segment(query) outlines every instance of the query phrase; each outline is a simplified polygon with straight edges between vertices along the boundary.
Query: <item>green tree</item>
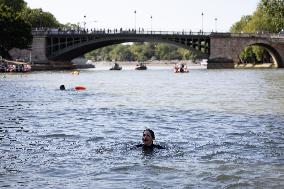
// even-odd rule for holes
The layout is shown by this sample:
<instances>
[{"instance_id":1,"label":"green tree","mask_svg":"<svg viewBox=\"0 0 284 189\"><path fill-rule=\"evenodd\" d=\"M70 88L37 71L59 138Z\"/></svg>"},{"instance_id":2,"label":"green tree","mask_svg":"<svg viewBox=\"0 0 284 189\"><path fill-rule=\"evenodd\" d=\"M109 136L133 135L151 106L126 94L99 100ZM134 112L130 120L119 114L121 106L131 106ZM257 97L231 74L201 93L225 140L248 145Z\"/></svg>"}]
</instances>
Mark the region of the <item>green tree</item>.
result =
<instances>
[{"instance_id":1,"label":"green tree","mask_svg":"<svg viewBox=\"0 0 284 189\"><path fill-rule=\"evenodd\" d=\"M256 61L255 54L253 53L252 46L249 46L245 48L242 52L240 56L241 62L244 63L255 63Z\"/></svg>"},{"instance_id":2,"label":"green tree","mask_svg":"<svg viewBox=\"0 0 284 189\"><path fill-rule=\"evenodd\" d=\"M8 51L14 47L21 48L27 48L30 43L32 39L31 30L31 25L25 20L21 17L22 16L10 8L3 4L0 4L0 53L3 57L8 58L9 58L9 56Z\"/></svg>"},{"instance_id":3,"label":"green tree","mask_svg":"<svg viewBox=\"0 0 284 189\"><path fill-rule=\"evenodd\" d=\"M247 24L251 21L252 17L253 16L248 15L247 16L243 16L240 21L237 22L231 27L230 32L237 33L242 32L246 32L248 31L244 31Z\"/></svg>"},{"instance_id":4,"label":"green tree","mask_svg":"<svg viewBox=\"0 0 284 189\"><path fill-rule=\"evenodd\" d=\"M134 43L134 44L130 46L130 50L131 52L134 56L134 60L143 61L147 60L147 58L144 53L145 51L144 47L142 46L145 44L141 43Z\"/></svg>"},{"instance_id":5,"label":"green tree","mask_svg":"<svg viewBox=\"0 0 284 189\"><path fill-rule=\"evenodd\" d=\"M257 8L253 15L243 16L240 21L236 22L231 28L230 31L233 32L267 32L278 33L284 26L284 1L282 0L261 0L261 2L259 3Z\"/></svg>"},{"instance_id":6,"label":"green tree","mask_svg":"<svg viewBox=\"0 0 284 189\"><path fill-rule=\"evenodd\" d=\"M19 12L23 10L25 8L26 8L27 5L25 1L23 0L0 0L0 5L4 5L6 6L15 12Z\"/></svg>"},{"instance_id":7,"label":"green tree","mask_svg":"<svg viewBox=\"0 0 284 189\"><path fill-rule=\"evenodd\" d=\"M130 52L129 45L128 45L118 44L120 45L115 45L115 46L110 52L111 59L114 60L122 61L129 60L129 61L134 60L133 54Z\"/></svg>"},{"instance_id":8,"label":"green tree","mask_svg":"<svg viewBox=\"0 0 284 189\"><path fill-rule=\"evenodd\" d=\"M201 56L198 54L194 54L188 50L183 48L178 48L174 46L168 44L162 43L147 43L136 42L130 45L120 44L106 47L95 50L86 54L87 57L96 61L101 61L103 60L108 61L112 60L127 61L145 61L154 58L158 60L171 60L175 59L182 60L187 60L189 59L194 60Z\"/></svg>"},{"instance_id":9,"label":"green tree","mask_svg":"<svg viewBox=\"0 0 284 189\"><path fill-rule=\"evenodd\" d=\"M109 46L102 48L97 49L90 52L85 55L85 57L88 57L88 59L93 59L95 61L111 61L112 59L110 55L110 53L114 47L115 45L113 46Z\"/></svg>"},{"instance_id":10,"label":"green tree","mask_svg":"<svg viewBox=\"0 0 284 189\"><path fill-rule=\"evenodd\" d=\"M260 33L275 32L271 23L271 18L269 18L267 14L262 10L264 9L258 8L257 11L255 11L251 18L251 20L244 26L244 30L245 32L256 33Z\"/></svg>"},{"instance_id":11,"label":"green tree","mask_svg":"<svg viewBox=\"0 0 284 189\"><path fill-rule=\"evenodd\" d=\"M275 32L280 32L283 28L284 30L284 1L282 0L261 0L261 1L258 8L264 11L270 19L271 23L273 26L274 33Z\"/></svg>"},{"instance_id":12,"label":"green tree","mask_svg":"<svg viewBox=\"0 0 284 189\"><path fill-rule=\"evenodd\" d=\"M177 51L177 52L179 55L180 59L185 60L194 59L193 53L186 49L182 48L178 48Z\"/></svg>"},{"instance_id":13,"label":"green tree","mask_svg":"<svg viewBox=\"0 0 284 189\"><path fill-rule=\"evenodd\" d=\"M25 19L29 21L34 28L41 27L48 27L46 28L56 27L56 28L61 26L61 25L51 13L47 12L45 12L41 9L32 9L28 8L24 10L22 14Z\"/></svg>"},{"instance_id":14,"label":"green tree","mask_svg":"<svg viewBox=\"0 0 284 189\"><path fill-rule=\"evenodd\" d=\"M178 55L177 51L177 47L171 45L165 44L158 44L156 50L156 57L160 60L167 60L180 59L182 58Z\"/></svg>"},{"instance_id":15,"label":"green tree","mask_svg":"<svg viewBox=\"0 0 284 189\"><path fill-rule=\"evenodd\" d=\"M76 30L80 28L79 24L67 23L61 26L61 27L68 30Z\"/></svg>"}]
</instances>

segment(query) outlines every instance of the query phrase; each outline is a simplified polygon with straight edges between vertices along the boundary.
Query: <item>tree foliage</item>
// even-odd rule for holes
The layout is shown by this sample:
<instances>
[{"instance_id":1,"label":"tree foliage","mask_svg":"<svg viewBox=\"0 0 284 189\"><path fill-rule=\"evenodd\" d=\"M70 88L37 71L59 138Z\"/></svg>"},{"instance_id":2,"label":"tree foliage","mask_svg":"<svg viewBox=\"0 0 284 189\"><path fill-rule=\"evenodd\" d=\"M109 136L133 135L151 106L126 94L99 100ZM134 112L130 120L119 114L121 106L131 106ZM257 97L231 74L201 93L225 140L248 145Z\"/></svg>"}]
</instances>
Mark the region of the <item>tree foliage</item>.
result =
<instances>
[{"instance_id":1,"label":"tree foliage","mask_svg":"<svg viewBox=\"0 0 284 189\"><path fill-rule=\"evenodd\" d=\"M243 16L240 21L239 21L232 26L230 30L230 32L236 33L243 32L249 32L247 31L246 31L246 27L251 20L252 20L252 16L248 15L247 16Z\"/></svg>"},{"instance_id":2,"label":"tree foliage","mask_svg":"<svg viewBox=\"0 0 284 189\"><path fill-rule=\"evenodd\" d=\"M284 1L282 0L261 0L261 3L260 3L258 8L262 10L263 10L271 22L270 24L272 25L273 29L276 32L280 32L283 28L284 30Z\"/></svg>"},{"instance_id":3,"label":"tree foliage","mask_svg":"<svg viewBox=\"0 0 284 189\"><path fill-rule=\"evenodd\" d=\"M22 14L25 19L29 21L33 28L50 28L54 27L56 28L61 26L61 25L51 13L47 12L45 12L41 9L32 9L28 8L24 10Z\"/></svg>"},{"instance_id":4,"label":"tree foliage","mask_svg":"<svg viewBox=\"0 0 284 189\"><path fill-rule=\"evenodd\" d=\"M252 14L254 15L243 16L240 21L239 21L232 26L230 30L232 32L266 32L277 33L281 31L284 27L284 1L282 0L261 0L261 1L258 5L257 10Z\"/></svg>"},{"instance_id":5,"label":"tree foliage","mask_svg":"<svg viewBox=\"0 0 284 189\"><path fill-rule=\"evenodd\" d=\"M14 10L3 4L0 4L0 54L4 57L9 58L9 56L8 51L14 47L21 48L26 48L30 43L32 39L31 30L31 26L19 13L14 11Z\"/></svg>"},{"instance_id":6,"label":"tree foliage","mask_svg":"<svg viewBox=\"0 0 284 189\"><path fill-rule=\"evenodd\" d=\"M15 12L19 12L23 10L25 8L26 8L27 5L25 1L23 0L0 0L0 5L4 5L11 9L11 10Z\"/></svg>"},{"instance_id":7,"label":"tree foliage","mask_svg":"<svg viewBox=\"0 0 284 189\"><path fill-rule=\"evenodd\" d=\"M56 19L51 13L42 11L42 9L32 9L28 8L26 2L23 0L0 0L0 56L7 58L9 58L9 54L8 51L13 48L27 48L31 44L32 40L32 35L31 33L32 27L57 27L61 26L59 22Z\"/></svg>"},{"instance_id":8,"label":"tree foliage","mask_svg":"<svg viewBox=\"0 0 284 189\"><path fill-rule=\"evenodd\" d=\"M86 54L86 58L92 59L96 61L108 61L112 60L125 61L136 61L157 60L175 60L173 59L182 60L187 60L191 59L195 60L197 55L193 54L189 50L181 48L176 47L171 45L160 43L148 43L141 43L125 44L120 44L106 47L98 49Z\"/></svg>"}]
</instances>

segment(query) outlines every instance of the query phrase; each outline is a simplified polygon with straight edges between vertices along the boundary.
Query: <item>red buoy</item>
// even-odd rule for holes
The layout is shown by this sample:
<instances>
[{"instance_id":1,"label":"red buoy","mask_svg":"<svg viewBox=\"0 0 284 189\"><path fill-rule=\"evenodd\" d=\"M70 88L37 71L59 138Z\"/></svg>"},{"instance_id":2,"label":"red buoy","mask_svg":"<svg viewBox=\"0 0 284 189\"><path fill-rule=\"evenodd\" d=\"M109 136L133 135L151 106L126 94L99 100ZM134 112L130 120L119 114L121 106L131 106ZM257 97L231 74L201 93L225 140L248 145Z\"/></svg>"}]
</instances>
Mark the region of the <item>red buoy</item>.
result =
<instances>
[{"instance_id":1,"label":"red buoy","mask_svg":"<svg viewBox=\"0 0 284 189\"><path fill-rule=\"evenodd\" d=\"M75 86L75 90L86 90L86 87L82 86Z\"/></svg>"}]
</instances>

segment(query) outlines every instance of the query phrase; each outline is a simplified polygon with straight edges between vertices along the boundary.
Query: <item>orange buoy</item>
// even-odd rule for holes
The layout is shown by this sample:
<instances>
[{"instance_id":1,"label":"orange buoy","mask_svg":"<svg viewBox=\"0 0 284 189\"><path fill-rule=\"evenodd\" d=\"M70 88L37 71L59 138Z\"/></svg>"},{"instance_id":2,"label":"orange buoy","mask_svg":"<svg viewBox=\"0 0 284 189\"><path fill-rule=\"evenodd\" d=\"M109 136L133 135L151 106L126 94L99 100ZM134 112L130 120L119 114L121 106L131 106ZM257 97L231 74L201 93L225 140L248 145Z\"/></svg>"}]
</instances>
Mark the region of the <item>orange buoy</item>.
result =
<instances>
[{"instance_id":1,"label":"orange buoy","mask_svg":"<svg viewBox=\"0 0 284 189\"><path fill-rule=\"evenodd\" d=\"M75 86L75 90L86 90L86 87L82 86Z\"/></svg>"}]
</instances>

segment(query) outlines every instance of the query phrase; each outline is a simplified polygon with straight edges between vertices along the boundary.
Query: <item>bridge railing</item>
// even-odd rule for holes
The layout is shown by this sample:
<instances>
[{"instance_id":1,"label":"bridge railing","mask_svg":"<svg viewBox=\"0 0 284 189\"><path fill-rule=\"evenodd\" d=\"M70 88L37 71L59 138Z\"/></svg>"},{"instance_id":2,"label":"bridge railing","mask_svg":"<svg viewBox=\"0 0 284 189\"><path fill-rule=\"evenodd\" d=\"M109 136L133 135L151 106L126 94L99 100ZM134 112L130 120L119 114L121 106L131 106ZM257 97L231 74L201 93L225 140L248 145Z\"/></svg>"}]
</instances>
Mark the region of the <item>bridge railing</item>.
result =
<instances>
[{"instance_id":1,"label":"bridge railing","mask_svg":"<svg viewBox=\"0 0 284 189\"><path fill-rule=\"evenodd\" d=\"M145 35L203 35L208 36L212 33L210 32L206 32L198 31L200 32L184 31L151 31L123 29L116 29L110 30L112 29L86 30L75 30L71 29L67 30L68 29L48 28L33 28L32 33L34 35L87 35L100 34L105 35L109 34L111 35L118 34L116 35L122 34L126 34Z\"/></svg>"},{"instance_id":2,"label":"bridge railing","mask_svg":"<svg viewBox=\"0 0 284 189\"><path fill-rule=\"evenodd\" d=\"M211 36L226 37L253 37L270 38L284 38L284 35L283 34L271 33L255 32L257 33L228 33L230 32L224 33L220 33L222 32L218 33L213 32L212 31Z\"/></svg>"}]
</instances>

